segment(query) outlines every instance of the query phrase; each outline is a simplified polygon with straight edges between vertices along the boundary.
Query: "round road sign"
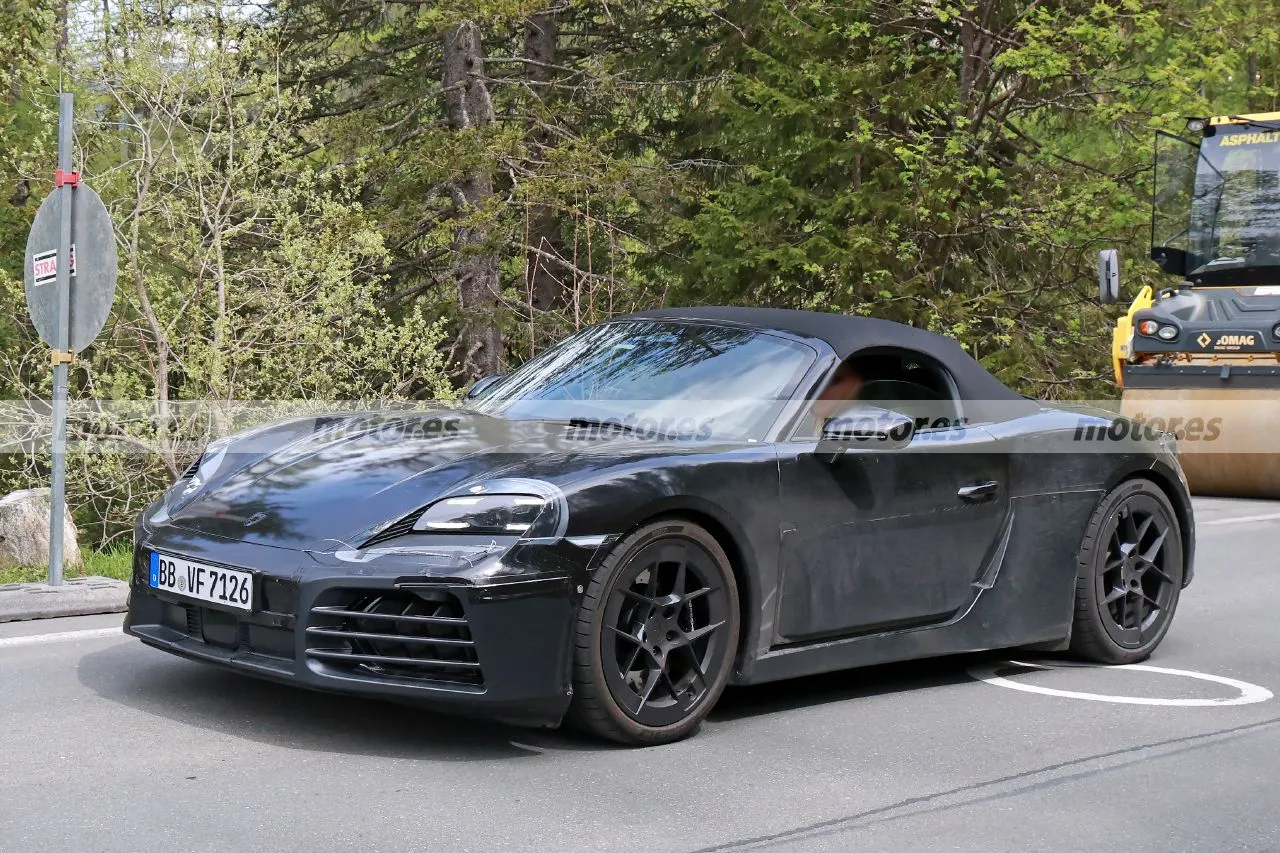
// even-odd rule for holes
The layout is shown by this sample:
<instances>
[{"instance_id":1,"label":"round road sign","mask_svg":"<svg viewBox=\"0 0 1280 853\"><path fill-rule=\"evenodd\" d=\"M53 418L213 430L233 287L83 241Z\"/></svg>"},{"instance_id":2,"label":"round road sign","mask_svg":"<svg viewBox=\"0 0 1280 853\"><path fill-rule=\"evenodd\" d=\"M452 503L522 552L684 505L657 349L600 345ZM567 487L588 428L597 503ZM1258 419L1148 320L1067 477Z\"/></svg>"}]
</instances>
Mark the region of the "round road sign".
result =
<instances>
[{"instance_id":1,"label":"round road sign","mask_svg":"<svg viewBox=\"0 0 1280 853\"><path fill-rule=\"evenodd\" d=\"M114 231L108 211L99 196L81 182L78 187L70 190L75 195L71 230L70 323L69 351L80 352L94 340L105 324L114 298L117 269L117 255ZM55 189L39 207L28 238L24 274L28 311L41 338L52 347L56 347L59 310L56 269L61 206L64 189Z\"/></svg>"}]
</instances>

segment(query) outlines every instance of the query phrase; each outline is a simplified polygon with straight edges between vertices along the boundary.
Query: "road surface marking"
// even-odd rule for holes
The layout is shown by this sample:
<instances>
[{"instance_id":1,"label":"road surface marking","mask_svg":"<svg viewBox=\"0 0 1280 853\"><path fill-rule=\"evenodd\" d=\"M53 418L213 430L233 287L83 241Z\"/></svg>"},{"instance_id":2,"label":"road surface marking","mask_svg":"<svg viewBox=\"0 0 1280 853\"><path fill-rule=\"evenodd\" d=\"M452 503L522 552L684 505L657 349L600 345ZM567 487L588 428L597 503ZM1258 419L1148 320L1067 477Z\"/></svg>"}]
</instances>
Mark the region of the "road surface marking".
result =
<instances>
[{"instance_id":1,"label":"road surface marking","mask_svg":"<svg viewBox=\"0 0 1280 853\"><path fill-rule=\"evenodd\" d=\"M1205 673L1139 664L1106 666L1056 661L1050 664L1010 661L972 667L967 670L970 676L989 684L1027 692L1058 697L1125 704L1188 707L1226 706L1257 703L1273 698L1272 692L1263 687L1234 679ZM1222 684L1233 688L1240 693L1234 697L1205 699L1170 699L1154 697L1115 696L1085 692L1061 690L1018 682L999 676L997 672L1010 667L1019 667L1046 670L1061 668L1099 668L1148 672L1185 677Z\"/></svg>"},{"instance_id":2,"label":"road surface marking","mask_svg":"<svg viewBox=\"0 0 1280 853\"><path fill-rule=\"evenodd\" d=\"M1280 513L1228 518L1215 519L1198 522L1201 525L1207 526L1258 522L1280 520Z\"/></svg>"},{"instance_id":3,"label":"road surface marking","mask_svg":"<svg viewBox=\"0 0 1280 853\"><path fill-rule=\"evenodd\" d=\"M121 637L125 636L121 627L62 632L5 638L0 638L0 649L22 646L103 638L115 636Z\"/></svg>"}]
</instances>

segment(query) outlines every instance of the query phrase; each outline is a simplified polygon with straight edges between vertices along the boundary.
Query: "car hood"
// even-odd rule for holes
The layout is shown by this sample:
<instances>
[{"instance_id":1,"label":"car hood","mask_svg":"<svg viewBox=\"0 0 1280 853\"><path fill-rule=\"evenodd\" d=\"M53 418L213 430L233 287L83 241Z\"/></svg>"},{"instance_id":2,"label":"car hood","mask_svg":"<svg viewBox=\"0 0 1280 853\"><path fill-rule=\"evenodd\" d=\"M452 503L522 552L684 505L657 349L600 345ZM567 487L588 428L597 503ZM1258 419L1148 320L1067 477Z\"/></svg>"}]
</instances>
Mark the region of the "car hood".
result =
<instances>
[{"instance_id":1,"label":"car hood","mask_svg":"<svg viewBox=\"0 0 1280 853\"><path fill-rule=\"evenodd\" d=\"M190 480L177 482L153 519L202 534L294 549L328 551L359 546L371 534L470 482L499 477L534 477L551 481L578 467L571 462L583 454L608 457L645 455L645 446L671 445L610 431L583 431L558 422L512 421L455 411L407 415L357 415L317 419L308 432L306 420L284 430L285 442L266 451L262 447L280 441L277 433L260 431L249 438L233 439Z\"/></svg>"}]
</instances>

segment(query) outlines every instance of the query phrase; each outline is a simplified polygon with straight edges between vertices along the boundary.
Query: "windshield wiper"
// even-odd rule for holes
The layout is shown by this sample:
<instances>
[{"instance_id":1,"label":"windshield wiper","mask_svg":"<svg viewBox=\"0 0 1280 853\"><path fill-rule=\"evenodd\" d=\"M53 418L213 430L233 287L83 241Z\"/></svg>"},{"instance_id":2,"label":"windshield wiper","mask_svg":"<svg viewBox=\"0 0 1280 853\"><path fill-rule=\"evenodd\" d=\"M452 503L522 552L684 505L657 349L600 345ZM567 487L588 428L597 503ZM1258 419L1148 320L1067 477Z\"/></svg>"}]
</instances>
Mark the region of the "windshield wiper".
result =
<instances>
[{"instance_id":1,"label":"windshield wiper","mask_svg":"<svg viewBox=\"0 0 1280 853\"><path fill-rule=\"evenodd\" d=\"M636 431L633 426L613 420L606 421L598 419L576 417L568 420L568 425L577 428L590 428L595 429L608 428L628 433L635 433Z\"/></svg>"}]
</instances>

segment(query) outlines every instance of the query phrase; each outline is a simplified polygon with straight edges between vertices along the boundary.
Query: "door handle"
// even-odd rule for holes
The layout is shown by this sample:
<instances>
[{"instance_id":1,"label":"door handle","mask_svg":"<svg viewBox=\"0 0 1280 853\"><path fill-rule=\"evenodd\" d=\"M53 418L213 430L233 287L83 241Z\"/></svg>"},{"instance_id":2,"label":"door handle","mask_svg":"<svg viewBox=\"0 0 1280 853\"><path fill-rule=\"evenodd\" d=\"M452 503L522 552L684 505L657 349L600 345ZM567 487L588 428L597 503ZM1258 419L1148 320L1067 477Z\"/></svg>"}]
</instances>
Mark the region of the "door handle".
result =
<instances>
[{"instance_id":1,"label":"door handle","mask_svg":"<svg viewBox=\"0 0 1280 853\"><path fill-rule=\"evenodd\" d=\"M961 500L974 503L984 501L994 497L996 495L999 485L997 481L989 481L984 483L966 486L959 489L957 495Z\"/></svg>"}]
</instances>

